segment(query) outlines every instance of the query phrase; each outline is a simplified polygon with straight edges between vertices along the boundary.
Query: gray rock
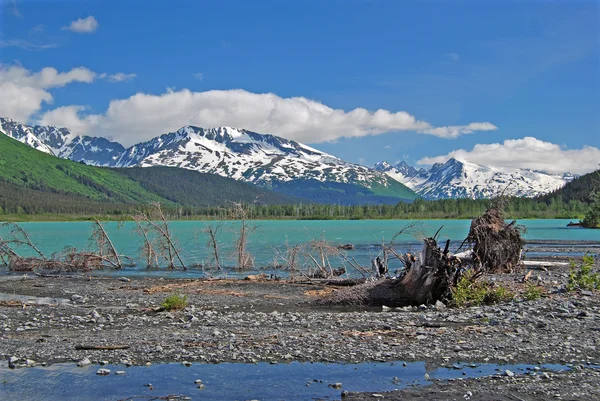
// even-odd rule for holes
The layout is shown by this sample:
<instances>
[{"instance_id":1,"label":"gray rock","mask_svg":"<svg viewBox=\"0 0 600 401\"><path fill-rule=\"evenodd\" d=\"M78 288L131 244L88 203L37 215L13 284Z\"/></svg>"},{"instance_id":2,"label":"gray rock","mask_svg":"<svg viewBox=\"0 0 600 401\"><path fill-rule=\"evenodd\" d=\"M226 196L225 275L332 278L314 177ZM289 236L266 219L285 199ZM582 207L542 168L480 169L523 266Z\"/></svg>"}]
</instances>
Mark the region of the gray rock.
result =
<instances>
[{"instance_id":1,"label":"gray rock","mask_svg":"<svg viewBox=\"0 0 600 401\"><path fill-rule=\"evenodd\" d=\"M506 371L504 372L506 376L510 377L514 377L515 376L514 372L511 372L513 371L506 369L508 370L504 370Z\"/></svg>"},{"instance_id":2,"label":"gray rock","mask_svg":"<svg viewBox=\"0 0 600 401\"><path fill-rule=\"evenodd\" d=\"M95 373L98 375L103 375L101 376L108 375L112 372L109 369L101 368Z\"/></svg>"},{"instance_id":3,"label":"gray rock","mask_svg":"<svg viewBox=\"0 0 600 401\"><path fill-rule=\"evenodd\" d=\"M71 301L76 302L82 302L84 301L84 297L80 295L76 294L75 294L71 296Z\"/></svg>"},{"instance_id":4,"label":"gray rock","mask_svg":"<svg viewBox=\"0 0 600 401\"><path fill-rule=\"evenodd\" d=\"M91 363L91 361L86 357L85 357L77 363L77 366L81 367L90 365Z\"/></svg>"}]
</instances>

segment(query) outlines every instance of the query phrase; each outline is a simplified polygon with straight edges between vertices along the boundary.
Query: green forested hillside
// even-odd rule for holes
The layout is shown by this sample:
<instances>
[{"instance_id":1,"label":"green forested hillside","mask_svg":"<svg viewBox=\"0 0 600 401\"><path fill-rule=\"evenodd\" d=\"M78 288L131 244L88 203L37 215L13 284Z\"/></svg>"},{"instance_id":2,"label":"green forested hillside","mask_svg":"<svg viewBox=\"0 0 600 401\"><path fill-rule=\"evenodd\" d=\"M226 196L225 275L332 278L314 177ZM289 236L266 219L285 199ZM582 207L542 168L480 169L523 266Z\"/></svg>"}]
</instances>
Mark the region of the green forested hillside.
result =
<instances>
[{"instance_id":1,"label":"green forested hillside","mask_svg":"<svg viewBox=\"0 0 600 401\"><path fill-rule=\"evenodd\" d=\"M564 202L570 202L574 200L586 203L590 203L590 195L595 190L600 190L600 170L595 171L584 175L574 179L574 180L563 187L551 193L538 197L540 201L550 202L554 199L556 202L559 198Z\"/></svg>"},{"instance_id":2,"label":"green forested hillside","mask_svg":"<svg viewBox=\"0 0 600 401\"><path fill-rule=\"evenodd\" d=\"M189 213L193 207L221 206L230 201L249 203L271 204L294 203L296 199L254 187L231 179L182 169L162 167L119 169L99 168L63 159L41 152L4 135L0 135L0 213L23 214L51 213L92 214L119 214L131 212L137 206L153 202L160 202L166 206L186 206Z\"/></svg>"},{"instance_id":3,"label":"green forested hillside","mask_svg":"<svg viewBox=\"0 0 600 401\"><path fill-rule=\"evenodd\" d=\"M146 189L178 204L193 207L207 207L224 205L230 201L246 203L271 204L287 204L300 203L300 199L268 191L242 182L212 174L206 174L195 171L169 167L135 167L131 168L113 169L118 173L141 184Z\"/></svg>"},{"instance_id":4,"label":"green forested hillside","mask_svg":"<svg viewBox=\"0 0 600 401\"><path fill-rule=\"evenodd\" d=\"M6 212L19 207L24 210L35 205L45 204L44 209L51 207L51 199L56 199L62 209L68 208L70 203L79 210L83 203L96 204L100 202L116 204L136 204L156 201L170 204L168 200L143 188L140 184L110 169L98 168L62 159L43 153L4 135L0 135L0 180L3 184L0 194L0 204ZM61 195L58 199L55 195Z\"/></svg>"}]
</instances>

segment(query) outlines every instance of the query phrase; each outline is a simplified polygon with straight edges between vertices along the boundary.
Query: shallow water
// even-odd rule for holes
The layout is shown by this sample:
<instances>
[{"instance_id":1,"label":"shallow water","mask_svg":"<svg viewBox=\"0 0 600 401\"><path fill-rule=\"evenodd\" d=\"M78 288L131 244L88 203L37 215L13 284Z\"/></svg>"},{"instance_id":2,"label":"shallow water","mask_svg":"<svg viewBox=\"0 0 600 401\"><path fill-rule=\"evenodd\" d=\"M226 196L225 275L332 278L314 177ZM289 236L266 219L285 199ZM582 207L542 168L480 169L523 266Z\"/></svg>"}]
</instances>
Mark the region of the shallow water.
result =
<instances>
[{"instance_id":1,"label":"shallow water","mask_svg":"<svg viewBox=\"0 0 600 401\"><path fill-rule=\"evenodd\" d=\"M248 251L255 256L256 269L266 269L268 273L283 274L279 271L268 270L275 265L284 263L278 255L284 255L287 248L322 238L334 245L353 244L355 249L347 252L348 257L352 257L363 266L370 266L370 260L380 253L382 241L389 242L398 231L406 229L404 233L394 239L400 252L415 252L421 248L421 238L434 235L440 227L439 243L451 239L451 249L456 249L467 235L471 220L428 220L424 221L402 220L361 220L357 221L254 221L250 223L257 228L249 234ZM577 256L600 247L600 231L565 227L569 220L524 220L518 222L526 227L525 238L532 242L528 247L530 256L566 255ZM88 222L36 222L21 224L36 245L48 256L70 245L82 250L88 245L93 224ZM120 224L112 222L106 224L106 230L120 253L134 258L138 267L127 268L123 274L130 275L188 277L197 277L205 275L201 270L191 269L187 272L148 271L139 256L141 244L140 236L134 232L135 224L131 222ZM212 251L206 247L207 237L203 230L212 222L200 221L176 221L171 223L171 229L180 246L186 265L205 264ZM224 265L234 266L233 247L239 221L225 222L219 237L220 254ZM570 253L556 243L550 247L545 244L549 241L570 241ZM331 262L334 268L342 264L339 260L332 258ZM391 271L400 268L399 264L390 266ZM226 274L236 276L235 270L229 270Z\"/></svg>"},{"instance_id":2,"label":"shallow water","mask_svg":"<svg viewBox=\"0 0 600 401\"><path fill-rule=\"evenodd\" d=\"M532 373L534 365L456 364L452 367L427 371L424 362L409 363L404 366L402 362L387 363L336 364L293 362L289 364L235 364L231 363L215 364L197 364L187 367L177 364L159 364L146 367L129 367L109 365L103 367L112 370L109 376L96 376L99 366L77 367L73 364L57 364L46 367L25 368L10 370L4 366L0 368L0 399L38 400L125 399L147 399L174 394L205 400L281 400L340 399L341 390L374 392L400 389L414 385L426 385L431 382L425 379L425 374L429 374L429 380L477 377L487 376L510 370L516 374ZM541 365L540 369L559 371L569 368L559 365ZM334 389L328 385L342 382L342 389ZM198 389L194 381L201 379L204 389ZM115 375L116 370L126 371L125 375Z\"/></svg>"}]
</instances>

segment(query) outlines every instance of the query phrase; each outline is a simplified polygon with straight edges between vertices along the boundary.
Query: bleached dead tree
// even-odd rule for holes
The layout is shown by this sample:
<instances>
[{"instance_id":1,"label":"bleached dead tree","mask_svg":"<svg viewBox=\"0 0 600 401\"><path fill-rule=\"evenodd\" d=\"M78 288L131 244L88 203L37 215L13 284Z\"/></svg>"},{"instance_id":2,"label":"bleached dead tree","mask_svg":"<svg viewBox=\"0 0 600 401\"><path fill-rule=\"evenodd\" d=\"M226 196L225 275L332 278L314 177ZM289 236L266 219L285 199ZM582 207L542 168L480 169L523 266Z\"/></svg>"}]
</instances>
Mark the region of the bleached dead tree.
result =
<instances>
[{"instance_id":1,"label":"bleached dead tree","mask_svg":"<svg viewBox=\"0 0 600 401\"><path fill-rule=\"evenodd\" d=\"M134 217L138 227L138 231L142 233L144 241L143 249L149 266L159 255L166 260L168 269L175 269L177 262L183 270L188 270L181 256L170 229L169 223L163 211L160 203L155 202L150 204L150 210L147 212L138 212Z\"/></svg>"},{"instance_id":2,"label":"bleached dead tree","mask_svg":"<svg viewBox=\"0 0 600 401\"><path fill-rule=\"evenodd\" d=\"M122 269L122 263L121 258L114 245L107 233L102 223L98 219L94 218L93 222L94 226L90 240L92 242L96 245L97 249L96 253L102 260L116 269Z\"/></svg>"},{"instance_id":3,"label":"bleached dead tree","mask_svg":"<svg viewBox=\"0 0 600 401\"><path fill-rule=\"evenodd\" d=\"M144 223L145 219L142 213L138 212L138 213L132 216L132 217L136 224L134 231L142 236L143 243L140 248L141 255L143 256L146 262L146 268L158 267L158 255L154 247L154 238L151 238L148 225Z\"/></svg>"},{"instance_id":4,"label":"bleached dead tree","mask_svg":"<svg viewBox=\"0 0 600 401\"><path fill-rule=\"evenodd\" d=\"M235 242L235 256L238 269L251 269L254 265L254 256L247 251L248 239L249 234L257 229L257 226L250 223L248 219L248 208L240 202L232 202L233 207L230 210L230 218L233 220L239 220L240 224L237 230L237 238Z\"/></svg>"},{"instance_id":5,"label":"bleached dead tree","mask_svg":"<svg viewBox=\"0 0 600 401\"><path fill-rule=\"evenodd\" d=\"M206 225L202 231L207 234L208 238L207 241L206 246L210 251L211 257L208 263L209 266L213 266L221 271L222 268L220 260L220 253L218 241L218 237L222 228L224 224L223 222L217 222L215 223L211 223Z\"/></svg>"}]
</instances>

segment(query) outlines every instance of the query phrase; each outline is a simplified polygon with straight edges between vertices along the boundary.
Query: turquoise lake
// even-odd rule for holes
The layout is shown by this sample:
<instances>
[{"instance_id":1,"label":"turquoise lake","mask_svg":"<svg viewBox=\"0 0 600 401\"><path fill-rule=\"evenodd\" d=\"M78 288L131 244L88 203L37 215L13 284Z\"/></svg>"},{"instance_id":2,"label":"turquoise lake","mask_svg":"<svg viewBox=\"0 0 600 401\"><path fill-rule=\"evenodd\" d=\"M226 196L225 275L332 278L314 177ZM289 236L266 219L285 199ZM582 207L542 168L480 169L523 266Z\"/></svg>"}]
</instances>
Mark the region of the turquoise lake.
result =
<instances>
[{"instance_id":1,"label":"turquoise lake","mask_svg":"<svg viewBox=\"0 0 600 401\"><path fill-rule=\"evenodd\" d=\"M267 269L283 262L277 255L283 255L288 248L322 238L334 245L353 244L355 248L346 254L365 266L370 266L370 260L379 254L382 241L388 242L399 230L406 230L393 241L401 252L420 250L422 238L434 235L440 228L439 243L450 239L455 250L468 233L471 220L426 220L422 221L400 220L307 221L250 221L255 228L248 235L248 250L255 258L256 269ZM93 225L89 222L35 222L21 224L36 245L48 255L70 246L82 249L89 245ZM580 254L585 253L588 247L600 245L600 231L565 227L570 220L548 219L544 220L523 220L517 222L526 228L524 236L528 241L533 241L529 251L535 253L536 242L566 241L580 248ZM211 250L206 246L208 238L203 229L213 222L203 221L174 221L169 224L187 265L203 264L208 260ZM122 274L159 274L196 276L205 274L200 270L192 269L185 273L157 271L148 272L140 258L141 237L134 231L135 224L131 222L122 223L110 222L105 224L105 228L119 252L135 259L138 266L126 268ZM236 235L240 221L224 222L218 238L221 257L225 266L235 266L235 260L233 253ZM333 256L330 261L333 267L342 264Z\"/></svg>"}]
</instances>

